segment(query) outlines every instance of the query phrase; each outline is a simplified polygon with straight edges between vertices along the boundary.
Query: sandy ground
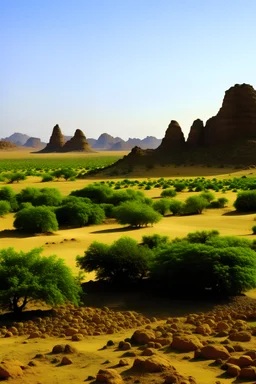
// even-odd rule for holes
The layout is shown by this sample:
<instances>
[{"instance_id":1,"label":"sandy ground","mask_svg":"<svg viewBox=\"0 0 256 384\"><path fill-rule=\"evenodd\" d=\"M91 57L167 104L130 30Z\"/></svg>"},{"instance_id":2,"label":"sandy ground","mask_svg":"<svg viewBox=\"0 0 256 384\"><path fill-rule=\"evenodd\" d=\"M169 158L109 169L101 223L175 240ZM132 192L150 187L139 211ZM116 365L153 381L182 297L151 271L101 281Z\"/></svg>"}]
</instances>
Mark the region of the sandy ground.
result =
<instances>
[{"instance_id":1,"label":"sandy ground","mask_svg":"<svg viewBox=\"0 0 256 384\"><path fill-rule=\"evenodd\" d=\"M71 267L74 273L78 272L75 261L76 255L83 255L88 246L95 240L110 244L121 236L129 236L141 242L142 236L157 233L173 238L186 236L189 232L208 229L217 229L221 235L234 235L253 239L251 228L254 223L255 214L236 215L232 206L237 194L230 192L225 194L215 193L216 197L225 196L230 200L227 208L219 210L207 210L201 215L182 217L166 217L153 227L142 228L134 230L120 226L113 222L105 224L80 228L61 230L50 236L41 236L17 237L13 230L13 213L0 219L0 248L13 247L18 250L27 251L34 247L43 247L43 255L55 254L64 259L67 265ZM131 336L133 332L129 330L109 336L91 336L75 344L79 352L76 356L72 356L73 364L65 367L58 367L47 359L39 359L36 366L30 368L23 377L10 380L13 384L25 383L30 384L59 384L84 382L89 375L95 376L99 368L116 366L123 352L112 349L100 350L110 338L117 342ZM62 340L55 338L24 340L27 337L14 337L10 338L0 338L0 359L17 359L27 364L37 353L48 354L55 344L70 343L70 340ZM209 361L198 361L192 363L182 359L189 354L173 354L168 356L181 374L194 376L199 384L215 384L218 379L220 383L233 383L234 379L218 378L221 372L218 367L211 366ZM156 175L157 170L153 170L151 177L162 177L203 176L223 178L245 175L256 176L256 170L240 171L209 168L200 169L177 167L165 167ZM73 182L64 182L40 183L40 178L31 178L27 180L11 186L17 192L26 186L59 188L63 195L69 194L72 190L81 188L96 180L80 180ZM158 198L161 192L160 188L144 192L149 197ZM141 384L156 382L152 377L140 378ZM184 201L191 193L179 193L177 198ZM21 151L12 151L12 156L19 158ZM85 275L86 280L94 279L94 273ZM256 298L256 289L248 293L252 297ZM0 151L0 159L7 157L6 153ZM119 368L117 372L124 372L127 368ZM28 157L35 156L25 152ZM107 360L111 362L107 364L103 364ZM255 342L251 347L256 348ZM147 177L144 171L143 178ZM0 182L0 186L6 184Z\"/></svg>"}]
</instances>

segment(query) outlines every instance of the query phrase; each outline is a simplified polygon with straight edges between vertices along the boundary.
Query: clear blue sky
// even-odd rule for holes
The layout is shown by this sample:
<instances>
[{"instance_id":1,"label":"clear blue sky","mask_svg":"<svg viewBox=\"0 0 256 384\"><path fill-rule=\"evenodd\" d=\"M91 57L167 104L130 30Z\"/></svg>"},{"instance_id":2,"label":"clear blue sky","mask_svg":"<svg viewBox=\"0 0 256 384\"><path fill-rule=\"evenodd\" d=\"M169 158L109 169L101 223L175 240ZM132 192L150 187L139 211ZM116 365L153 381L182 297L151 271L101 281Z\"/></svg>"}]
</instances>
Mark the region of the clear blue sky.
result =
<instances>
[{"instance_id":1,"label":"clear blue sky","mask_svg":"<svg viewBox=\"0 0 256 384\"><path fill-rule=\"evenodd\" d=\"M77 128L82 129L87 137L97 137L104 132L125 138L152 135L162 138L171 119L178 120L186 136L194 119L200 118L204 121L216 114L221 105L225 90L237 83L248 83L256 87L256 0L0 0L0 139L18 131L48 141L54 125L58 123L65 135L72 135Z\"/></svg>"}]
</instances>

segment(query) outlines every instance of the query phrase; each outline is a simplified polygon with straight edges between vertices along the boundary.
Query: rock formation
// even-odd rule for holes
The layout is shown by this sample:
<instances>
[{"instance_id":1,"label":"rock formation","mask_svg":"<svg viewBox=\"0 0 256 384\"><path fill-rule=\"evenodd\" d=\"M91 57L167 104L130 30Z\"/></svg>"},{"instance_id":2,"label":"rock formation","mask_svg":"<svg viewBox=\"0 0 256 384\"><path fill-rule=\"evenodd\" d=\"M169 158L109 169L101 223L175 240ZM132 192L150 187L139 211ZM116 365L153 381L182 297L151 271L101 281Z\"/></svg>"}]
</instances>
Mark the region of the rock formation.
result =
<instances>
[{"instance_id":1,"label":"rock formation","mask_svg":"<svg viewBox=\"0 0 256 384\"><path fill-rule=\"evenodd\" d=\"M204 125L202 120L198 119L194 121L191 127L187 141L187 144L189 147L193 147L202 146L204 142Z\"/></svg>"},{"instance_id":2,"label":"rock formation","mask_svg":"<svg viewBox=\"0 0 256 384\"><path fill-rule=\"evenodd\" d=\"M185 146L185 140L184 135L178 122L172 119L166 131L165 136L162 141L160 145L157 149L157 151L166 152L176 150L174 151L179 150Z\"/></svg>"},{"instance_id":3,"label":"rock formation","mask_svg":"<svg viewBox=\"0 0 256 384\"><path fill-rule=\"evenodd\" d=\"M16 145L13 143L8 141L2 140L0 140L0 150L5 150L14 149L18 148L17 145Z\"/></svg>"},{"instance_id":4,"label":"rock formation","mask_svg":"<svg viewBox=\"0 0 256 384\"><path fill-rule=\"evenodd\" d=\"M59 126L60 125L55 125L53 129L52 135L51 135L49 143L46 146L41 152L45 152L49 153L54 152L60 152L65 142L64 137Z\"/></svg>"},{"instance_id":5,"label":"rock formation","mask_svg":"<svg viewBox=\"0 0 256 384\"><path fill-rule=\"evenodd\" d=\"M204 134L204 143L208 146L218 145L233 142L238 142L245 139L247 140L251 139L256 141L256 92L252 86L247 84L243 84L239 85L237 84L225 92L225 94L222 106L216 116L209 119L206 123Z\"/></svg>"},{"instance_id":6,"label":"rock formation","mask_svg":"<svg viewBox=\"0 0 256 384\"><path fill-rule=\"evenodd\" d=\"M30 137L23 146L25 147L38 148L42 147L45 145L41 142L40 138Z\"/></svg>"},{"instance_id":7,"label":"rock formation","mask_svg":"<svg viewBox=\"0 0 256 384\"><path fill-rule=\"evenodd\" d=\"M79 129L78 128L75 132L74 136L64 144L64 145L61 149L62 152L79 151L83 151L90 152L92 151L90 146L86 140L86 138L83 132Z\"/></svg>"}]
</instances>

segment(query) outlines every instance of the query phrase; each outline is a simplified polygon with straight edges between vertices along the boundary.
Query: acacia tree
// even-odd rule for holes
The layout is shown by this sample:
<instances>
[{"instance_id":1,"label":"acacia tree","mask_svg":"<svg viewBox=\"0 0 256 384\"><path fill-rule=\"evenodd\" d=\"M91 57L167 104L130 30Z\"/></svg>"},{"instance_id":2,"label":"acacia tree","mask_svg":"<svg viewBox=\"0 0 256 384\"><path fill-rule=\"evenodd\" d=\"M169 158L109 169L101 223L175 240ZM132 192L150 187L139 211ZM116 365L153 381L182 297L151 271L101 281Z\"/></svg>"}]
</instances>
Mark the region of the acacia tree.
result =
<instances>
[{"instance_id":1,"label":"acacia tree","mask_svg":"<svg viewBox=\"0 0 256 384\"><path fill-rule=\"evenodd\" d=\"M79 298L81 291L81 287L78 280L72 274L71 270L65 265L63 260L58 258L54 255L47 257L41 256L42 248L35 248L26 253L16 251L12 248L0 249L0 303L1 307L8 308L16 314L20 314L30 300L41 300L51 305L62 304L69 301L77 305L79 304Z\"/></svg>"},{"instance_id":2,"label":"acacia tree","mask_svg":"<svg viewBox=\"0 0 256 384\"><path fill-rule=\"evenodd\" d=\"M14 223L14 227L19 230L29 233L40 233L53 232L58 230L58 224L55 213L49 208L44 206L35 207L29 206L22 209L16 213Z\"/></svg>"}]
</instances>

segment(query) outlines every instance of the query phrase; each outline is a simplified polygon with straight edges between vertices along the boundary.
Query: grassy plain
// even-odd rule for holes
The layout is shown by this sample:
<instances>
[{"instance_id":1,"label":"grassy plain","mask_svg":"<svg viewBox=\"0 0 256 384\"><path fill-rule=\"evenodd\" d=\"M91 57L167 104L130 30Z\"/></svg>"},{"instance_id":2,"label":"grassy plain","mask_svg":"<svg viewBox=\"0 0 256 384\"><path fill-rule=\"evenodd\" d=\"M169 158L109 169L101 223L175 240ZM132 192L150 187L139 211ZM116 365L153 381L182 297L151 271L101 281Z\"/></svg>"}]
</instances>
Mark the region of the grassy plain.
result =
<instances>
[{"instance_id":1,"label":"grassy plain","mask_svg":"<svg viewBox=\"0 0 256 384\"><path fill-rule=\"evenodd\" d=\"M74 272L78 272L75 261L76 255L82 255L89 245L95 240L106 243L110 243L122 236L129 236L140 241L142 236L157 233L168 236L172 239L185 236L190 232L198 230L217 229L221 235L234 235L252 239L251 230L255 214L236 215L233 207L233 203L236 197L236 193L229 191L224 194L220 192L215 193L216 198L224 196L230 200L227 207L223 209L208 209L201 215L177 217L166 217L153 227L134 229L119 226L112 219L101 225L80 228L61 230L50 236L17 236L13 229L13 214L0 218L0 248L13 247L18 250L27 251L34 247L43 247L43 255L55 254L64 259ZM119 341L131 336L133 331L124 330L113 335L89 336L82 341L76 344L79 354L73 357L73 364L69 366L56 368L56 366L42 359L26 373L25 377L11 379L10 383L20 383L33 384L37 383L48 384L68 383L73 382L79 383L84 381L88 375L94 375L101 368L107 367L104 363L107 359L111 361L107 366L116 366L122 353L107 349L100 350L110 338L115 341ZM152 178L166 177L170 178L202 176L211 178L215 177L223 179L238 176L256 176L256 169L240 171L232 169L226 169L201 167L172 167L156 168L150 171L141 170L128 177L146 179L150 176ZM12 164L20 163L22 169L25 163L37 167L40 160L42 164L49 160L51 168L57 164L74 164L75 160L83 165L88 156L97 159L112 156L120 157L123 153L109 153L103 152L88 155L78 154L69 154L61 155L57 154L37 155L31 154L26 151L1 151L0 156L0 168L2 162ZM18 359L27 363L38 353L46 354L52 349L53 345L62 343L67 344L67 339L60 342L59 338L35 339L28 340L24 345L25 337L0 338L0 359L9 358ZM220 372L219 368L211 365L206 361L189 362L183 357L189 354L173 354L170 357L173 364L181 374L194 376L199 384L215 384ZM83 180L69 181L57 181L46 183L40 183L40 177L28 177L27 179L11 186L16 193L26 187L51 187L58 188L64 196L69 194L72 190L79 189L96 180L95 178ZM156 188L143 191L145 195L154 199L159 198L162 189ZM197 194L194 192L180 192L176 197L181 200L185 200L188 196ZM147 305L147 312L153 316L154 302L150 301ZM152 382L149 376L143 377L139 378L141 384ZM94 279L94 273L85 275L86 280ZM232 383L234 379L225 378L221 383ZM247 348L251 349L256 347L254 340ZM127 368L119 368L117 372L124 372ZM196 304L193 311L197 312L200 308ZM112 306L118 307L120 298ZM152 376L156 384L162 382ZM166 311L166 302L162 310ZM187 307L187 311L191 311L191 307ZM0 187L7 183L1 182ZM255 292L249 294L254 297Z\"/></svg>"}]
</instances>

